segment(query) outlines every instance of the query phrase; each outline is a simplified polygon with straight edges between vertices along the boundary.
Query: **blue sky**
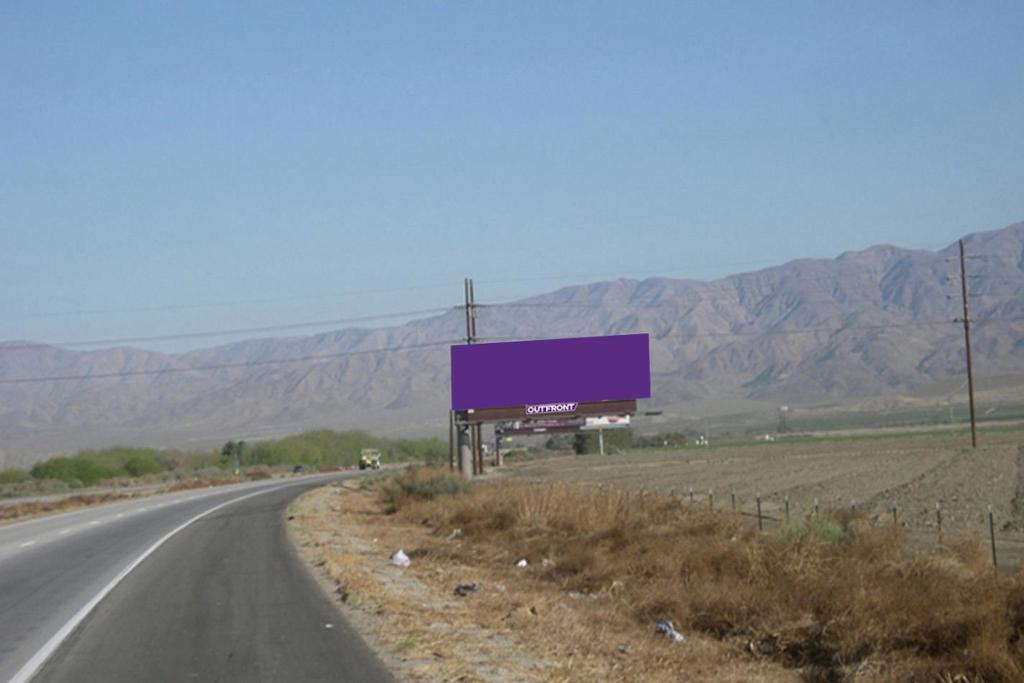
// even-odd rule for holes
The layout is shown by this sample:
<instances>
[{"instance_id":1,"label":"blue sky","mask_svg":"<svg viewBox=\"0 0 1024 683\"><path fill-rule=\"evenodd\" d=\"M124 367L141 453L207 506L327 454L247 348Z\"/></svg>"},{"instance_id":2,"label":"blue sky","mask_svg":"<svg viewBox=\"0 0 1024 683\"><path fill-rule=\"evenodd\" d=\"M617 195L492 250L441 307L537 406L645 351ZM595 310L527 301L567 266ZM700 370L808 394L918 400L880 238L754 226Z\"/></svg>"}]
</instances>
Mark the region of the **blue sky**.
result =
<instances>
[{"instance_id":1,"label":"blue sky","mask_svg":"<svg viewBox=\"0 0 1024 683\"><path fill-rule=\"evenodd\" d=\"M475 277L479 301L502 300L588 280L655 274L705 279L807 256L827 257L880 242L938 249L968 232L1001 228L1024 217L1024 3L1014 2L506 2L162 2L128 3L8 2L0 5L0 236L0 339L66 341L155 335L352 317L457 304L463 276ZM224 337L141 346L177 350L230 341Z\"/></svg>"}]
</instances>

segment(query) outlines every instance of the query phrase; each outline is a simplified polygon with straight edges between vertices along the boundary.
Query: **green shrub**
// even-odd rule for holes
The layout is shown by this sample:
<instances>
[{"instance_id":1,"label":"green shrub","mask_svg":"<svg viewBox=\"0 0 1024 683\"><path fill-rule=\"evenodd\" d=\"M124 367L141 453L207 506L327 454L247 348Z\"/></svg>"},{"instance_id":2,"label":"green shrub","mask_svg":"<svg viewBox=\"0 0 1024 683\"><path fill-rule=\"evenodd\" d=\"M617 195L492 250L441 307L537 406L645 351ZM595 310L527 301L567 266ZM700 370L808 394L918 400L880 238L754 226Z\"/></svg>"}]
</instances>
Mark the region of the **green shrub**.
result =
<instances>
[{"instance_id":1,"label":"green shrub","mask_svg":"<svg viewBox=\"0 0 1024 683\"><path fill-rule=\"evenodd\" d=\"M205 452L188 452L138 447L115 446L101 450L83 450L73 457L52 458L36 464L27 474L20 470L6 470L0 473L0 485L18 483L30 477L33 482L58 481L67 486L92 486L104 481L121 477L139 478L171 471L191 470L204 476L222 477L234 458L224 458L223 449ZM303 465L309 468L355 467L361 448L377 448L382 452L382 462L410 462L437 463L448 462L448 444L439 439L412 439L394 440L377 437L363 431L346 431L318 430L276 440L248 444L238 452L240 465L247 468L256 465L269 467Z\"/></svg>"},{"instance_id":2,"label":"green shrub","mask_svg":"<svg viewBox=\"0 0 1024 683\"><path fill-rule=\"evenodd\" d=\"M819 517L804 521L793 522L784 532L784 538L790 542L800 542L811 539L829 543L842 543L848 541L848 535L842 524L830 518Z\"/></svg>"},{"instance_id":3,"label":"green shrub","mask_svg":"<svg viewBox=\"0 0 1024 683\"><path fill-rule=\"evenodd\" d=\"M122 466L126 473L133 477L139 477L164 471L164 466L151 455L134 455L125 460Z\"/></svg>"},{"instance_id":4,"label":"green shrub","mask_svg":"<svg viewBox=\"0 0 1024 683\"><path fill-rule=\"evenodd\" d=\"M101 464L89 459L81 457L70 458L62 457L44 461L33 466L30 473L33 478L38 480L53 479L60 480L71 486L92 486L106 479L114 478L120 473L118 469L109 465Z\"/></svg>"},{"instance_id":5,"label":"green shrub","mask_svg":"<svg viewBox=\"0 0 1024 683\"><path fill-rule=\"evenodd\" d=\"M364 431L354 430L350 431L316 430L293 436L248 445L240 457L242 466L258 464L273 466L280 465L293 466L299 464L312 468L352 467L356 465L361 450L365 448L375 448L381 451L382 462L417 462L425 464L438 464L448 461L448 443L439 439L409 439L393 440L374 436Z\"/></svg>"}]
</instances>

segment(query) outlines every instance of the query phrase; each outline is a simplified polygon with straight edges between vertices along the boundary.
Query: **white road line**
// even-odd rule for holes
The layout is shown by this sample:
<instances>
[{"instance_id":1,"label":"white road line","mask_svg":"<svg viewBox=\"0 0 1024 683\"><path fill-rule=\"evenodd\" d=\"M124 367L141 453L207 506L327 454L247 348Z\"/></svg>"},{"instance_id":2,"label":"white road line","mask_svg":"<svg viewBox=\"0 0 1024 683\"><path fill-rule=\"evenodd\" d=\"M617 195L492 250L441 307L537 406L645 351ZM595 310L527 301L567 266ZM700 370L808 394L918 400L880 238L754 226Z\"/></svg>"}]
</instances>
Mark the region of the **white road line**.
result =
<instances>
[{"instance_id":1,"label":"white road line","mask_svg":"<svg viewBox=\"0 0 1024 683\"><path fill-rule=\"evenodd\" d=\"M58 535L65 535L71 532L72 530L71 528L67 528L62 530L58 532Z\"/></svg>"},{"instance_id":2,"label":"white road line","mask_svg":"<svg viewBox=\"0 0 1024 683\"><path fill-rule=\"evenodd\" d=\"M24 548L24 547L28 547L33 545L37 542L35 540L31 540L33 541L30 541L19 544L19 547Z\"/></svg>"},{"instance_id":3,"label":"white road line","mask_svg":"<svg viewBox=\"0 0 1024 683\"><path fill-rule=\"evenodd\" d=\"M115 515L115 518L122 518L126 515L123 513L117 513L119 514Z\"/></svg>"},{"instance_id":4,"label":"white road line","mask_svg":"<svg viewBox=\"0 0 1024 683\"><path fill-rule=\"evenodd\" d=\"M125 577L169 539L195 522L227 506L255 496L288 487L289 483L281 486L259 490L219 504L191 518L159 539L119 573L61 627L15 674L7 683L27 683L61 644L89 614L103 598L111 592Z\"/></svg>"},{"instance_id":5,"label":"white road line","mask_svg":"<svg viewBox=\"0 0 1024 683\"><path fill-rule=\"evenodd\" d=\"M99 524L100 524L100 520L93 520L88 523L89 526L95 526Z\"/></svg>"}]
</instances>

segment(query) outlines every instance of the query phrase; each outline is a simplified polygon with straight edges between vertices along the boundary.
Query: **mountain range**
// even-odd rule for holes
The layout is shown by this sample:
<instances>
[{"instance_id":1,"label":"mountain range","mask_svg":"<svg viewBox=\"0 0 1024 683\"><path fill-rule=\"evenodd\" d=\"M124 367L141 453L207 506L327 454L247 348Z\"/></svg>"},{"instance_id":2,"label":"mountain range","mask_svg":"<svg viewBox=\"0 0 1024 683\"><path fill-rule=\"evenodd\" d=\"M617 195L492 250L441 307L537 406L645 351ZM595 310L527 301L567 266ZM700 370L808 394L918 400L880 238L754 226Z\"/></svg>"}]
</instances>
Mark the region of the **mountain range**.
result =
<instances>
[{"instance_id":1,"label":"mountain range","mask_svg":"<svg viewBox=\"0 0 1024 683\"><path fill-rule=\"evenodd\" d=\"M964 355L957 243L936 252L881 245L827 259L802 259L774 267L708 281L662 278L613 280L568 287L527 299L478 309L477 331L482 341L649 332L654 396L647 406L677 417L755 406L838 404L909 392L964 375ZM0 344L0 466L21 464L60 452L115 443L183 447L212 445L233 438L254 438L291 433L313 427L366 428L393 435L444 434L449 393L448 345L465 336L465 312L454 307L450 312L392 327L342 330L305 337L256 339L180 354L160 353L125 347L83 351L18 341ZM1024 222L1000 230L971 234L964 239L968 261L974 363L978 376L1024 375Z\"/></svg>"}]
</instances>

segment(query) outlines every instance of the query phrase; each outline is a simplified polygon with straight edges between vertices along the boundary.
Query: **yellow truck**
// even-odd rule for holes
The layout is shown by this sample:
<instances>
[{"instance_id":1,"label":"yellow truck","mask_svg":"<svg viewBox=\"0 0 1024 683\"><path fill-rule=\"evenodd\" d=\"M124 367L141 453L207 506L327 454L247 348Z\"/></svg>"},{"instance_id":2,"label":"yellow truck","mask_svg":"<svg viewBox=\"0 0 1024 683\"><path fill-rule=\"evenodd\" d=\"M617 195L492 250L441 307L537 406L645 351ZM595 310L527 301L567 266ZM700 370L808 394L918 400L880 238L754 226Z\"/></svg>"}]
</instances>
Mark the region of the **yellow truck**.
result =
<instances>
[{"instance_id":1,"label":"yellow truck","mask_svg":"<svg viewBox=\"0 0 1024 683\"><path fill-rule=\"evenodd\" d=\"M379 449L366 448L368 449L361 449L361 452L359 460L359 470L371 469L376 470L382 469L380 459L381 457Z\"/></svg>"}]
</instances>

